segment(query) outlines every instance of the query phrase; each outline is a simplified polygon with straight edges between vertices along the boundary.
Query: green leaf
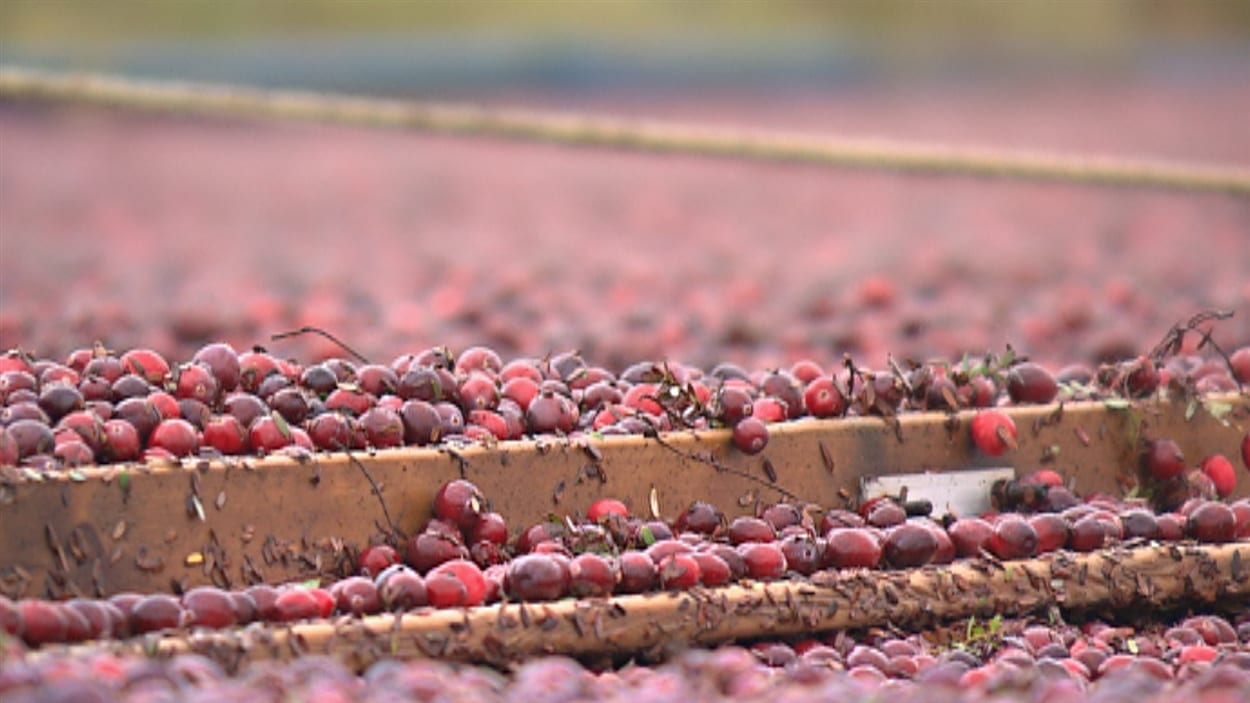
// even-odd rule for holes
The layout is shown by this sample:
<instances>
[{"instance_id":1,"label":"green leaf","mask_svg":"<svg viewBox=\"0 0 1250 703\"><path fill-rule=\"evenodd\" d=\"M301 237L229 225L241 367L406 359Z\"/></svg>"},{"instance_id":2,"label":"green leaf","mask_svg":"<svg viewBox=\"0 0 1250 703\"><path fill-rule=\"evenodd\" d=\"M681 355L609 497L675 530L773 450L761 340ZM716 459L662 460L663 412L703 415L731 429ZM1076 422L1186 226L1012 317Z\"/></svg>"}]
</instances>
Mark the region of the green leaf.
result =
<instances>
[{"instance_id":1,"label":"green leaf","mask_svg":"<svg viewBox=\"0 0 1250 703\"><path fill-rule=\"evenodd\" d=\"M1003 576L1005 582L1011 582L1014 578L1014 571L1011 565L1006 565L1004 569Z\"/></svg>"},{"instance_id":2,"label":"green leaf","mask_svg":"<svg viewBox=\"0 0 1250 703\"><path fill-rule=\"evenodd\" d=\"M318 578L314 578L295 584L296 588L306 589L317 588L320 586L321 580Z\"/></svg>"},{"instance_id":3,"label":"green leaf","mask_svg":"<svg viewBox=\"0 0 1250 703\"><path fill-rule=\"evenodd\" d=\"M123 492L128 492L130 488L130 475L128 471L123 470L118 477L118 484Z\"/></svg>"},{"instance_id":4,"label":"green leaf","mask_svg":"<svg viewBox=\"0 0 1250 703\"><path fill-rule=\"evenodd\" d=\"M647 526L644 526L639 529L639 534L645 545L649 546L655 543L656 539L651 529Z\"/></svg>"},{"instance_id":5,"label":"green leaf","mask_svg":"<svg viewBox=\"0 0 1250 703\"><path fill-rule=\"evenodd\" d=\"M289 425L284 417L280 413L276 411L271 411L271 416L283 438L287 440L292 440L292 435Z\"/></svg>"},{"instance_id":6,"label":"green leaf","mask_svg":"<svg viewBox=\"0 0 1250 703\"><path fill-rule=\"evenodd\" d=\"M1137 655L1139 651L1138 644L1134 638L1128 638L1125 643L1126 647L1130 654Z\"/></svg>"},{"instance_id":7,"label":"green leaf","mask_svg":"<svg viewBox=\"0 0 1250 703\"><path fill-rule=\"evenodd\" d=\"M85 475L80 471L76 469L72 469L67 474L70 479L75 482L83 482L87 480Z\"/></svg>"},{"instance_id":8,"label":"green leaf","mask_svg":"<svg viewBox=\"0 0 1250 703\"><path fill-rule=\"evenodd\" d=\"M1130 407L1130 403L1127 399L1119 398L1109 398L1104 400L1104 406L1109 409L1114 410L1125 410Z\"/></svg>"},{"instance_id":9,"label":"green leaf","mask_svg":"<svg viewBox=\"0 0 1250 703\"><path fill-rule=\"evenodd\" d=\"M996 614L989 622L988 632L992 636L998 633L1002 625L1003 619L1001 614Z\"/></svg>"}]
</instances>

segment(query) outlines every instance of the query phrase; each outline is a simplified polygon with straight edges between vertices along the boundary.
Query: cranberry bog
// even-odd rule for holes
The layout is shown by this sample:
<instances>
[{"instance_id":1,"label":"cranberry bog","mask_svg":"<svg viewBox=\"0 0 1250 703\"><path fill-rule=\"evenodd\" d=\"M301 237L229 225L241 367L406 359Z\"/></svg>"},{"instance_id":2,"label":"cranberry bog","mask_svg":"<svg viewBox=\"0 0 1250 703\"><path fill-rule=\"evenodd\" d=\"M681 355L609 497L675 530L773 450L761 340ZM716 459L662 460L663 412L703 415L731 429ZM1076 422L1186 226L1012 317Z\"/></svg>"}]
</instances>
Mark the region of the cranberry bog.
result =
<instances>
[{"instance_id":1,"label":"cranberry bog","mask_svg":"<svg viewBox=\"0 0 1250 703\"><path fill-rule=\"evenodd\" d=\"M1250 688L1250 295L1244 254L1250 222L1245 195L865 172L441 136L176 116L16 100L0 103L2 225L0 356L0 693L16 700L366 699L447 694L481 700L1004 699L1242 700ZM1213 124L1164 149L1244 163L1246 145ZM1065 116L1056 139L1079 148L1084 138L1072 106L1050 106ZM1129 156L1152 142L1144 119L1118 135ZM1229 111L1195 110L1193 120L1220 121L1245 95L1215 90ZM1149 102L1133 88L1105 103L1132 115ZM882 118L870 100L849 122Z\"/></svg>"}]
</instances>

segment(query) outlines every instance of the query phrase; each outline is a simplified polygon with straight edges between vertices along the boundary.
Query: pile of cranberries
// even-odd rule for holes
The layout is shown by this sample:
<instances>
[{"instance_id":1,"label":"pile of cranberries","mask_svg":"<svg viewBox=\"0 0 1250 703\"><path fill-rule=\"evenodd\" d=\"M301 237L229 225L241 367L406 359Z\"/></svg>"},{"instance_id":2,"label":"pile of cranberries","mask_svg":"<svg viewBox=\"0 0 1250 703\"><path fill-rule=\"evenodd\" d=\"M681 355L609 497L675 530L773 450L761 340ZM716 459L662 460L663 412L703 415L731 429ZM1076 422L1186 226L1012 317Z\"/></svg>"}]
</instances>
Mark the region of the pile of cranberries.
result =
<instances>
[{"instance_id":1,"label":"pile of cranberries","mask_svg":"<svg viewBox=\"0 0 1250 703\"><path fill-rule=\"evenodd\" d=\"M912 515L890 497L866 501L857 511L829 510L819 516L784 502L763 507L757 515L728 519L713 505L696 501L671 522L635 518L622 502L605 497L592 504L583 520L563 519L531 525L513 536L503 516L486 510L487 498L468 480L450 481L437 492L432 518L421 531L394 545L381 542L365 547L357 557L358 574L322 588L318 584L256 585L237 592L199 586L180 596L120 594L105 601L78 599L62 602L27 599L15 602L0 597L0 626L32 646L118 637L184 627L224 628L254 622L287 622L341 615L357 616L416 609L469 607L502 601L549 601L723 586L747 579L762 581L807 577L824 570L865 569L906 569L989 555L1000 560L1023 559L1062 549L1085 553L1128 540L1223 542L1250 539L1250 499L1228 504L1194 497L1173 513L1155 514L1140 501L1120 501L1104 496L1081 501L1060 485L1053 472L1045 471L995 488L994 503L1035 512L999 512L934 521L925 515Z\"/></svg>"},{"instance_id":2,"label":"pile of cranberries","mask_svg":"<svg viewBox=\"0 0 1250 703\"><path fill-rule=\"evenodd\" d=\"M928 363L878 373L848 364L832 370L804 360L789 368L749 372L729 363L705 371L675 362L639 362L617 372L589 364L575 353L505 362L489 347L471 347L455 355L443 347L400 356L388 364L354 363L341 358L305 365L256 349L239 353L222 342L203 346L185 363L173 363L148 348L115 353L100 346L79 349L60 362L12 351L0 356L0 466L18 465L43 470L109 463L208 455L238 456L279 452L425 446L442 442L516 440L529 436L641 434L715 427L732 428L732 443L744 453L760 453L768 443L768 424L806 417L824 418L924 410L949 410L1094 397L1145 397L1165 390L1229 391L1250 379L1250 348L1239 349L1230 360L1176 357L1160 368L1144 357L1096 369L1070 366L1054 374L1033 362L995 358L958 364ZM1015 429L1008 417L991 409L978 415L971 428L974 441L986 454L999 455L1014 445ZM1243 460L1250 467L1250 432L1242 446ZM1166 465L1165 446L1154 463ZM1225 478L1215 488L1225 495Z\"/></svg>"}]
</instances>

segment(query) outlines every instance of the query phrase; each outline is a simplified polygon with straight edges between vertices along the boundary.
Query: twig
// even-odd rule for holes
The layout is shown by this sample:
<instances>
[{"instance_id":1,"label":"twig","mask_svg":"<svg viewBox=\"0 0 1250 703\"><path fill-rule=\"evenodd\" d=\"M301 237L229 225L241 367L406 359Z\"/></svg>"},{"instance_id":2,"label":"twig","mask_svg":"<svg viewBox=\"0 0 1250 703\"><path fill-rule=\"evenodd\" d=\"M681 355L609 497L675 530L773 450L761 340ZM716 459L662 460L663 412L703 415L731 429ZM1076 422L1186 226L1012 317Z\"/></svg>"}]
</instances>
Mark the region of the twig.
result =
<instances>
[{"instance_id":1,"label":"twig","mask_svg":"<svg viewBox=\"0 0 1250 703\"><path fill-rule=\"evenodd\" d=\"M346 351L362 363L366 364L370 363L367 358L362 355L340 340L332 334L320 328L306 325L298 329L282 333L275 334L271 336L271 341L277 341L305 334L317 334L329 340Z\"/></svg>"}]
</instances>

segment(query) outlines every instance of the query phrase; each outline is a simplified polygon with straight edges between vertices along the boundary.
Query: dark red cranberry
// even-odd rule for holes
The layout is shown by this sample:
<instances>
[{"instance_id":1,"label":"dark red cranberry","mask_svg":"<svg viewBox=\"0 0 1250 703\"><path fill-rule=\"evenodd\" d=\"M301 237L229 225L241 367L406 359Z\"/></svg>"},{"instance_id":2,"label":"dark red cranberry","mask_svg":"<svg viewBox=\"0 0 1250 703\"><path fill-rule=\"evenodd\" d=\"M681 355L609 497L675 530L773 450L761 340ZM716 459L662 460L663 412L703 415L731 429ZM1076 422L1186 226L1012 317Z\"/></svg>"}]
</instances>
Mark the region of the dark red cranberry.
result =
<instances>
[{"instance_id":1,"label":"dark red cranberry","mask_svg":"<svg viewBox=\"0 0 1250 703\"><path fill-rule=\"evenodd\" d=\"M239 389L249 393L258 394L261 383L269 376L280 372L279 361L264 351L249 351L238 355L238 359L240 371L239 380Z\"/></svg>"},{"instance_id":2,"label":"dark red cranberry","mask_svg":"<svg viewBox=\"0 0 1250 703\"><path fill-rule=\"evenodd\" d=\"M238 392L227 396L223 405L223 411L237 418L242 425L249 427L259 417L269 414L270 410L266 403L256 396L249 393Z\"/></svg>"},{"instance_id":3,"label":"dark red cranberry","mask_svg":"<svg viewBox=\"0 0 1250 703\"><path fill-rule=\"evenodd\" d=\"M676 520L674 526L678 531L688 531L703 534L714 534L724 523L724 516L716 507L706 502L696 501L689 506Z\"/></svg>"},{"instance_id":4,"label":"dark red cranberry","mask_svg":"<svg viewBox=\"0 0 1250 703\"><path fill-rule=\"evenodd\" d=\"M456 559L468 559L470 555L464 545L449 535L426 531L414 536L408 541L406 562L419 572L426 573L440 564Z\"/></svg>"},{"instance_id":5,"label":"dark red cranberry","mask_svg":"<svg viewBox=\"0 0 1250 703\"><path fill-rule=\"evenodd\" d=\"M1152 440L1148 445L1141 458L1143 468L1155 479L1163 481L1182 475L1186 467L1184 456L1176 442L1165 438Z\"/></svg>"},{"instance_id":6,"label":"dark red cranberry","mask_svg":"<svg viewBox=\"0 0 1250 703\"><path fill-rule=\"evenodd\" d=\"M800 417L804 414L804 390L802 386L789 372L779 370L768 374L764 377L760 385L762 394L782 401L786 408L788 419L794 419Z\"/></svg>"},{"instance_id":7,"label":"dark red cranberry","mask_svg":"<svg viewBox=\"0 0 1250 703\"><path fill-rule=\"evenodd\" d=\"M434 500L434 512L437 517L453 524L465 531L473 530L482 512L485 500L479 489L472 483L461 478L444 484L437 493Z\"/></svg>"},{"instance_id":8,"label":"dark red cranberry","mask_svg":"<svg viewBox=\"0 0 1250 703\"><path fill-rule=\"evenodd\" d=\"M192 360L194 363L202 365L208 369L216 380L221 392L231 392L237 387L240 376L240 368L238 356L234 349L228 344L219 342L206 345L197 351Z\"/></svg>"},{"instance_id":9,"label":"dark red cranberry","mask_svg":"<svg viewBox=\"0 0 1250 703\"><path fill-rule=\"evenodd\" d=\"M844 414L847 408L847 404L845 396L837 386L833 378L829 376L819 376L808 383L804 391L803 404L810 415L820 418L838 417Z\"/></svg>"},{"instance_id":10,"label":"dark red cranberry","mask_svg":"<svg viewBox=\"0 0 1250 703\"><path fill-rule=\"evenodd\" d=\"M85 401L80 391L74 386L57 383L45 387L38 397L38 405L47 415L50 421L54 423L70 413L83 409Z\"/></svg>"},{"instance_id":11,"label":"dark red cranberry","mask_svg":"<svg viewBox=\"0 0 1250 703\"><path fill-rule=\"evenodd\" d=\"M373 580L365 577L355 576L335 582L330 589L330 594L334 597L337 611L345 614L358 615L374 614L382 610L382 600L378 589Z\"/></svg>"},{"instance_id":12,"label":"dark red cranberry","mask_svg":"<svg viewBox=\"0 0 1250 703\"><path fill-rule=\"evenodd\" d=\"M936 553L938 545L936 537L930 529L913 521L898 525L887 532L883 547L883 554L887 562L896 568L910 568L922 566L929 563Z\"/></svg>"},{"instance_id":13,"label":"dark red cranberry","mask_svg":"<svg viewBox=\"0 0 1250 703\"><path fill-rule=\"evenodd\" d=\"M403 444L405 435L403 423L398 412L380 405L367 410L361 417L359 421L368 438L369 445L378 448L398 447Z\"/></svg>"},{"instance_id":14,"label":"dark red cranberry","mask_svg":"<svg viewBox=\"0 0 1250 703\"><path fill-rule=\"evenodd\" d=\"M508 564L505 580L505 589L509 596L517 600L530 601L556 600L562 597L569 591L570 576L568 567L562 558L556 555L529 554L517 557Z\"/></svg>"},{"instance_id":15,"label":"dark red cranberry","mask_svg":"<svg viewBox=\"0 0 1250 703\"><path fill-rule=\"evenodd\" d=\"M249 431L232 415L223 415L211 419L205 424L202 435L204 444L213 448L225 455L241 455L250 451Z\"/></svg>"},{"instance_id":16,"label":"dark red cranberry","mask_svg":"<svg viewBox=\"0 0 1250 703\"><path fill-rule=\"evenodd\" d=\"M805 534L801 535L789 535L779 543L789 570L805 575L810 575L821 567L823 556L823 545L818 544L816 540Z\"/></svg>"},{"instance_id":17,"label":"dark red cranberry","mask_svg":"<svg viewBox=\"0 0 1250 703\"><path fill-rule=\"evenodd\" d=\"M499 545L505 544L508 536L508 530L505 520L500 514L493 512L485 512L478 516L471 530L471 542L486 541Z\"/></svg>"},{"instance_id":18,"label":"dark red cranberry","mask_svg":"<svg viewBox=\"0 0 1250 703\"><path fill-rule=\"evenodd\" d=\"M19 461L38 454L50 454L55 448L55 438L52 430L45 422L29 419L21 419L7 425L7 434L16 446Z\"/></svg>"},{"instance_id":19,"label":"dark red cranberry","mask_svg":"<svg viewBox=\"0 0 1250 703\"><path fill-rule=\"evenodd\" d=\"M384 607L388 610L401 611L424 606L428 603L425 582L418 573L403 565L397 565L379 574L376 583Z\"/></svg>"},{"instance_id":20,"label":"dark red cranberry","mask_svg":"<svg viewBox=\"0 0 1250 703\"><path fill-rule=\"evenodd\" d=\"M569 593L578 598L610 596L614 592L621 577L619 568L615 562L597 554L587 552L576 556L569 564Z\"/></svg>"},{"instance_id":21,"label":"dark red cranberry","mask_svg":"<svg viewBox=\"0 0 1250 703\"><path fill-rule=\"evenodd\" d=\"M1032 362L1025 362L1012 367L1007 374L1007 392L1013 403L1021 403L1042 404L1051 402L1057 394L1058 386L1052 374L1042 366Z\"/></svg>"},{"instance_id":22,"label":"dark red cranberry","mask_svg":"<svg viewBox=\"0 0 1250 703\"><path fill-rule=\"evenodd\" d=\"M18 619L21 624L19 633L29 646L66 642L69 630L69 623L64 608L59 604L45 601L28 599L17 602Z\"/></svg>"},{"instance_id":23,"label":"dark red cranberry","mask_svg":"<svg viewBox=\"0 0 1250 703\"><path fill-rule=\"evenodd\" d=\"M1193 510L1188 516L1187 529L1189 536L1201 542L1212 543L1221 543L1230 542L1236 539L1237 527L1237 520L1234 512L1228 505L1213 501L1207 501Z\"/></svg>"},{"instance_id":24,"label":"dark red cranberry","mask_svg":"<svg viewBox=\"0 0 1250 703\"><path fill-rule=\"evenodd\" d=\"M1037 554L1046 553L1055 551L1066 546L1069 536L1070 528L1067 522L1057 514L1051 513L1042 513L1029 517L1028 522L1037 535Z\"/></svg>"},{"instance_id":25,"label":"dark red cranberry","mask_svg":"<svg viewBox=\"0 0 1250 703\"><path fill-rule=\"evenodd\" d=\"M734 519L729 525L727 533L730 542L736 545L748 542L764 542L773 541L776 537L776 530L771 524L759 518L741 516Z\"/></svg>"},{"instance_id":26,"label":"dark red cranberry","mask_svg":"<svg viewBox=\"0 0 1250 703\"><path fill-rule=\"evenodd\" d=\"M720 420L728 427L734 427L743 419L752 415L753 411L753 399L750 393L744 388L732 386L722 386L716 396L716 406Z\"/></svg>"},{"instance_id":27,"label":"dark red cranberry","mask_svg":"<svg viewBox=\"0 0 1250 703\"><path fill-rule=\"evenodd\" d=\"M455 371L459 374L466 374L475 370L488 372L493 375L498 375L503 365L499 355L493 350L487 347L475 346L465 350L456 358Z\"/></svg>"},{"instance_id":28,"label":"dark red cranberry","mask_svg":"<svg viewBox=\"0 0 1250 703\"><path fill-rule=\"evenodd\" d=\"M689 590L700 583L700 572L699 565L692 554L688 553L671 554L663 559L656 565L661 587L667 590Z\"/></svg>"},{"instance_id":29,"label":"dark red cranberry","mask_svg":"<svg viewBox=\"0 0 1250 703\"><path fill-rule=\"evenodd\" d=\"M288 387L277 391L268 398L268 404L271 409L281 414L288 423L295 425L303 423L309 414L309 406L308 399L302 391L293 387Z\"/></svg>"},{"instance_id":30,"label":"dark red cranberry","mask_svg":"<svg viewBox=\"0 0 1250 703\"><path fill-rule=\"evenodd\" d=\"M106 461L120 462L125 461L132 461L138 458L142 449L142 441L139 432L132 423L119 419L111 419L103 423L103 440L101 454Z\"/></svg>"}]
</instances>

